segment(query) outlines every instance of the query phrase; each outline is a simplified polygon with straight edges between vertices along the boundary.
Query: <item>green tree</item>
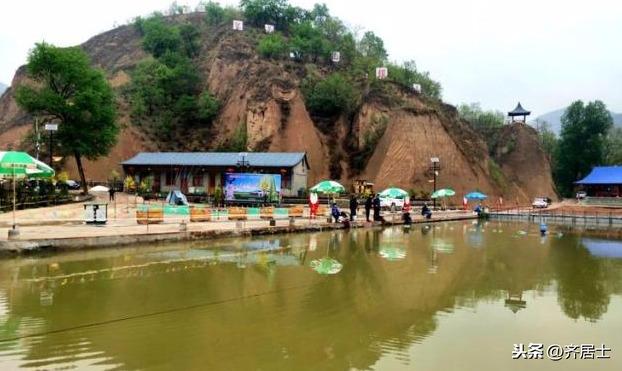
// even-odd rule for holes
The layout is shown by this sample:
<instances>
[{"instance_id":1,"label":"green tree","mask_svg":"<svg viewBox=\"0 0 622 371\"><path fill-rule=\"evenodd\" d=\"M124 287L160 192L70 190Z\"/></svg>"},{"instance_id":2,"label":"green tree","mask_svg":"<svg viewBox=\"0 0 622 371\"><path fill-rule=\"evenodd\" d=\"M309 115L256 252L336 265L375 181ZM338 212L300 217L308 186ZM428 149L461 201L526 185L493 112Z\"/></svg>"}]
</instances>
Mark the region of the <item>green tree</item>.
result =
<instances>
[{"instance_id":1,"label":"green tree","mask_svg":"<svg viewBox=\"0 0 622 371\"><path fill-rule=\"evenodd\" d=\"M240 0L240 6L243 11L246 21L250 24L258 27L262 27L266 24L273 24L278 30L285 30L287 27L287 23L285 17L285 13L288 7L287 0Z\"/></svg>"},{"instance_id":2,"label":"green tree","mask_svg":"<svg viewBox=\"0 0 622 371\"><path fill-rule=\"evenodd\" d=\"M154 15L147 19L142 20L140 26L143 36L143 48L157 58L163 55L167 52L178 52L182 44L182 39L178 28L168 25L161 14L155 13Z\"/></svg>"},{"instance_id":3,"label":"green tree","mask_svg":"<svg viewBox=\"0 0 622 371\"><path fill-rule=\"evenodd\" d=\"M604 103L600 101L591 102L586 105L580 100L571 104L562 116L562 130L555 156L555 168L554 175L558 189L563 196L570 196L573 189L573 182L588 174L594 166L605 163L605 147L606 135L614 123L612 118Z\"/></svg>"},{"instance_id":4,"label":"green tree","mask_svg":"<svg viewBox=\"0 0 622 371\"><path fill-rule=\"evenodd\" d=\"M337 115L341 113L350 111L354 106L356 102L356 91L351 82L340 73L334 73L323 80L306 79L303 83L302 88L307 108L314 114L320 116L329 117Z\"/></svg>"},{"instance_id":5,"label":"green tree","mask_svg":"<svg viewBox=\"0 0 622 371\"><path fill-rule=\"evenodd\" d=\"M59 122L59 127L55 137L60 144L64 155L74 155L84 191L87 192L87 184L81 157L93 160L108 154L116 142L119 130L116 120L116 110L115 97L102 72L91 67L89 59L85 53L77 47L61 48L45 43L38 43L28 55L27 73L37 84L32 86L24 85L17 88L16 97L18 105L30 113L46 116Z\"/></svg>"},{"instance_id":6,"label":"green tree","mask_svg":"<svg viewBox=\"0 0 622 371\"><path fill-rule=\"evenodd\" d=\"M606 158L605 162L609 165L622 165L622 127L615 127L610 129L605 142L606 146L605 148Z\"/></svg>"},{"instance_id":7,"label":"green tree","mask_svg":"<svg viewBox=\"0 0 622 371\"><path fill-rule=\"evenodd\" d=\"M387 60L388 54L384 46L384 43L382 39L374 33L370 31L367 31L360 40L358 45L359 51L363 56L372 58L380 62L384 62Z\"/></svg>"},{"instance_id":8,"label":"green tree","mask_svg":"<svg viewBox=\"0 0 622 371\"><path fill-rule=\"evenodd\" d=\"M206 121L212 121L216 116L220 108L220 103L209 91L205 91L200 95L198 105L198 115L201 120Z\"/></svg>"},{"instance_id":9,"label":"green tree","mask_svg":"<svg viewBox=\"0 0 622 371\"><path fill-rule=\"evenodd\" d=\"M557 144L557 137L550 127L549 123L545 121L537 121L537 130L539 142L541 147L548 157L550 162L553 163L554 161L554 156Z\"/></svg>"},{"instance_id":10,"label":"green tree","mask_svg":"<svg viewBox=\"0 0 622 371\"><path fill-rule=\"evenodd\" d=\"M412 89L413 84L417 84L421 85L422 95L441 100L441 91L442 91L440 83L431 79L428 72L421 72L417 70L415 61L405 61L402 65L388 64L388 72L389 79L409 89ZM497 113L488 118L493 120ZM480 113L485 116L488 112L484 112Z\"/></svg>"},{"instance_id":11,"label":"green tree","mask_svg":"<svg viewBox=\"0 0 622 371\"><path fill-rule=\"evenodd\" d=\"M467 121L478 131L483 132L503 126L504 122L504 114L499 111L491 111L493 110L486 111L482 109L479 103L472 103L470 104L462 104L458 106L458 111L461 118Z\"/></svg>"},{"instance_id":12,"label":"green tree","mask_svg":"<svg viewBox=\"0 0 622 371\"><path fill-rule=\"evenodd\" d=\"M322 34L321 30L316 27L309 21L305 21L305 22L292 26L292 36L290 40L292 51L298 60L307 60L317 62L319 58L328 58L331 51L331 46L327 39Z\"/></svg>"},{"instance_id":13,"label":"green tree","mask_svg":"<svg viewBox=\"0 0 622 371\"><path fill-rule=\"evenodd\" d=\"M287 42L283 36L278 33L274 33L266 36L261 39L258 45L258 50L261 55L267 58L272 58L277 59L282 58L286 56L289 49Z\"/></svg>"},{"instance_id":14,"label":"green tree","mask_svg":"<svg viewBox=\"0 0 622 371\"><path fill-rule=\"evenodd\" d=\"M202 8L205 13L205 21L208 25L213 26L219 24L225 20L225 11L218 2L208 1L207 3L203 3L198 6Z\"/></svg>"}]
</instances>

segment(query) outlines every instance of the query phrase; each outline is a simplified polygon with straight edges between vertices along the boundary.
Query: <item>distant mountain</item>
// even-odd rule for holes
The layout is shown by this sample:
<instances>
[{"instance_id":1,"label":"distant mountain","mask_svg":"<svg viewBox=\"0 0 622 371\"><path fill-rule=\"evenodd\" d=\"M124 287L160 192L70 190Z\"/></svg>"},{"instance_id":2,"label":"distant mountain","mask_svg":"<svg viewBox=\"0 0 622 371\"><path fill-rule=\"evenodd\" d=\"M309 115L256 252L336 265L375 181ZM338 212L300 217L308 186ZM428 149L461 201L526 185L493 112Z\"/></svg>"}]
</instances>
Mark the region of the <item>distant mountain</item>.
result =
<instances>
[{"instance_id":1,"label":"distant mountain","mask_svg":"<svg viewBox=\"0 0 622 371\"><path fill-rule=\"evenodd\" d=\"M4 91L9 87L1 82L0 83L0 94L1 96L4 92Z\"/></svg>"},{"instance_id":2,"label":"distant mountain","mask_svg":"<svg viewBox=\"0 0 622 371\"><path fill-rule=\"evenodd\" d=\"M552 130L558 135L560 134L561 130L561 118L567 108L565 108L553 111L544 114L537 117L535 121L531 123L533 126L537 126L537 122L545 121L550 125ZM614 122L614 125L622 127L622 113L615 113L610 111Z\"/></svg>"}]
</instances>

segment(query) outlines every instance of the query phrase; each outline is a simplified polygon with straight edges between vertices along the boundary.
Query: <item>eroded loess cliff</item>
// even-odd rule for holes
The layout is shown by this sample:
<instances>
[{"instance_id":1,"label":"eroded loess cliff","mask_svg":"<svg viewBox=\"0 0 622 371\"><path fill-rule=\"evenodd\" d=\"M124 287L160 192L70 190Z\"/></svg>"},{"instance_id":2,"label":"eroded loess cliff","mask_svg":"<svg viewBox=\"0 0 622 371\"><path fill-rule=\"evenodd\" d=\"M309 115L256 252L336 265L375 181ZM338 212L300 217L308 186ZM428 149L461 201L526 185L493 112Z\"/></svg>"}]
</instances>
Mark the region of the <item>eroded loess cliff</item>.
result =
<instances>
[{"instance_id":1,"label":"eroded loess cliff","mask_svg":"<svg viewBox=\"0 0 622 371\"><path fill-rule=\"evenodd\" d=\"M158 132L147 125L134 122L124 91L131 81L131 71L142 60L150 57L142 49L140 35L133 26L123 26L90 39L82 47L90 56L94 65L105 71L111 84L118 94L119 119L122 129L118 143L107 158L85 163L87 178L94 180L105 180L113 169L119 170L119 163L140 151L207 151L222 148L241 130L245 132L247 151L303 151L307 153L311 168L309 183L335 176L347 185L354 179L366 179L375 183L378 190L391 185L423 192L431 192L430 157L440 157L442 167L438 179L438 187L453 187L458 194L477 189L496 197L525 202L535 195L554 196L549 163L539 146L532 129L522 125L504 127L504 135L514 144L490 158L484 139L473 131L469 124L460 120L454 108L396 88L388 82L367 89L355 111L320 123L308 112L300 86L310 67L317 74L327 73L327 67L310 66L290 60L277 61L261 58L255 51L260 31L250 29L242 33L230 30L227 24L200 33L200 53L193 61L198 66L202 88L207 89L222 103L219 114L211 125L179 127L166 133ZM0 99L0 144L3 148L24 146L23 139L32 127L33 119L16 106L13 89L26 81L25 68L19 68L11 86ZM197 23L201 21L201 15L190 14L176 17L180 20ZM74 177L76 173L73 159L65 159L64 166Z\"/></svg>"}]
</instances>

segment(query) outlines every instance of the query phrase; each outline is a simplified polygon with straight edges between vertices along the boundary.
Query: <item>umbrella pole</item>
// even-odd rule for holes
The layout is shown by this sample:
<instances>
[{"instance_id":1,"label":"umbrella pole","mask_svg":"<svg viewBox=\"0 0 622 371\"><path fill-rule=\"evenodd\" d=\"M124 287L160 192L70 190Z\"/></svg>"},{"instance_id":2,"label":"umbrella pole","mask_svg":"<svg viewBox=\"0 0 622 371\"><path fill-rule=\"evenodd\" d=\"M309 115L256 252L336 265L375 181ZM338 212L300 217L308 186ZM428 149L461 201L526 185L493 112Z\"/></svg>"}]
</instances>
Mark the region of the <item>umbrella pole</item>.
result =
<instances>
[{"instance_id":1,"label":"umbrella pole","mask_svg":"<svg viewBox=\"0 0 622 371\"><path fill-rule=\"evenodd\" d=\"M16 228L16 216L15 218L16 210L16 191L15 170L15 166L13 166L13 224L12 229L15 230Z\"/></svg>"}]
</instances>

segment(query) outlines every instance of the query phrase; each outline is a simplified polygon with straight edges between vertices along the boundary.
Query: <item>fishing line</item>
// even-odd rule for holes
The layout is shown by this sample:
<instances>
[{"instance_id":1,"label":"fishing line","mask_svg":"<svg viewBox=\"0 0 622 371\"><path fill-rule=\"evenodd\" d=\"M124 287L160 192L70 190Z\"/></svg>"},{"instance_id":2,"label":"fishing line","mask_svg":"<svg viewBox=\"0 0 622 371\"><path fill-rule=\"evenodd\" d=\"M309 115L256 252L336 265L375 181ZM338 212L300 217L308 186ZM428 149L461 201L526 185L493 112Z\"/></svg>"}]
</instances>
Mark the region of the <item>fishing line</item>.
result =
<instances>
[{"instance_id":1,"label":"fishing line","mask_svg":"<svg viewBox=\"0 0 622 371\"><path fill-rule=\"evenodd\" d=\"M224 304L241 300L245 300L278 293L285 291L296 290L309 287L313 284L307 284L305 285L295 286L280 290L271 291L244 296L205 303L201 303L183 307L167 309L159 311L131 316L124 317L103 321L78 325L70 327L13 337L12 338L0 339L0 344L24 339L31 338L83 329L106 325L131 320L150 317L189 310L208 306Z\"/></svg>"}]
</instances>

